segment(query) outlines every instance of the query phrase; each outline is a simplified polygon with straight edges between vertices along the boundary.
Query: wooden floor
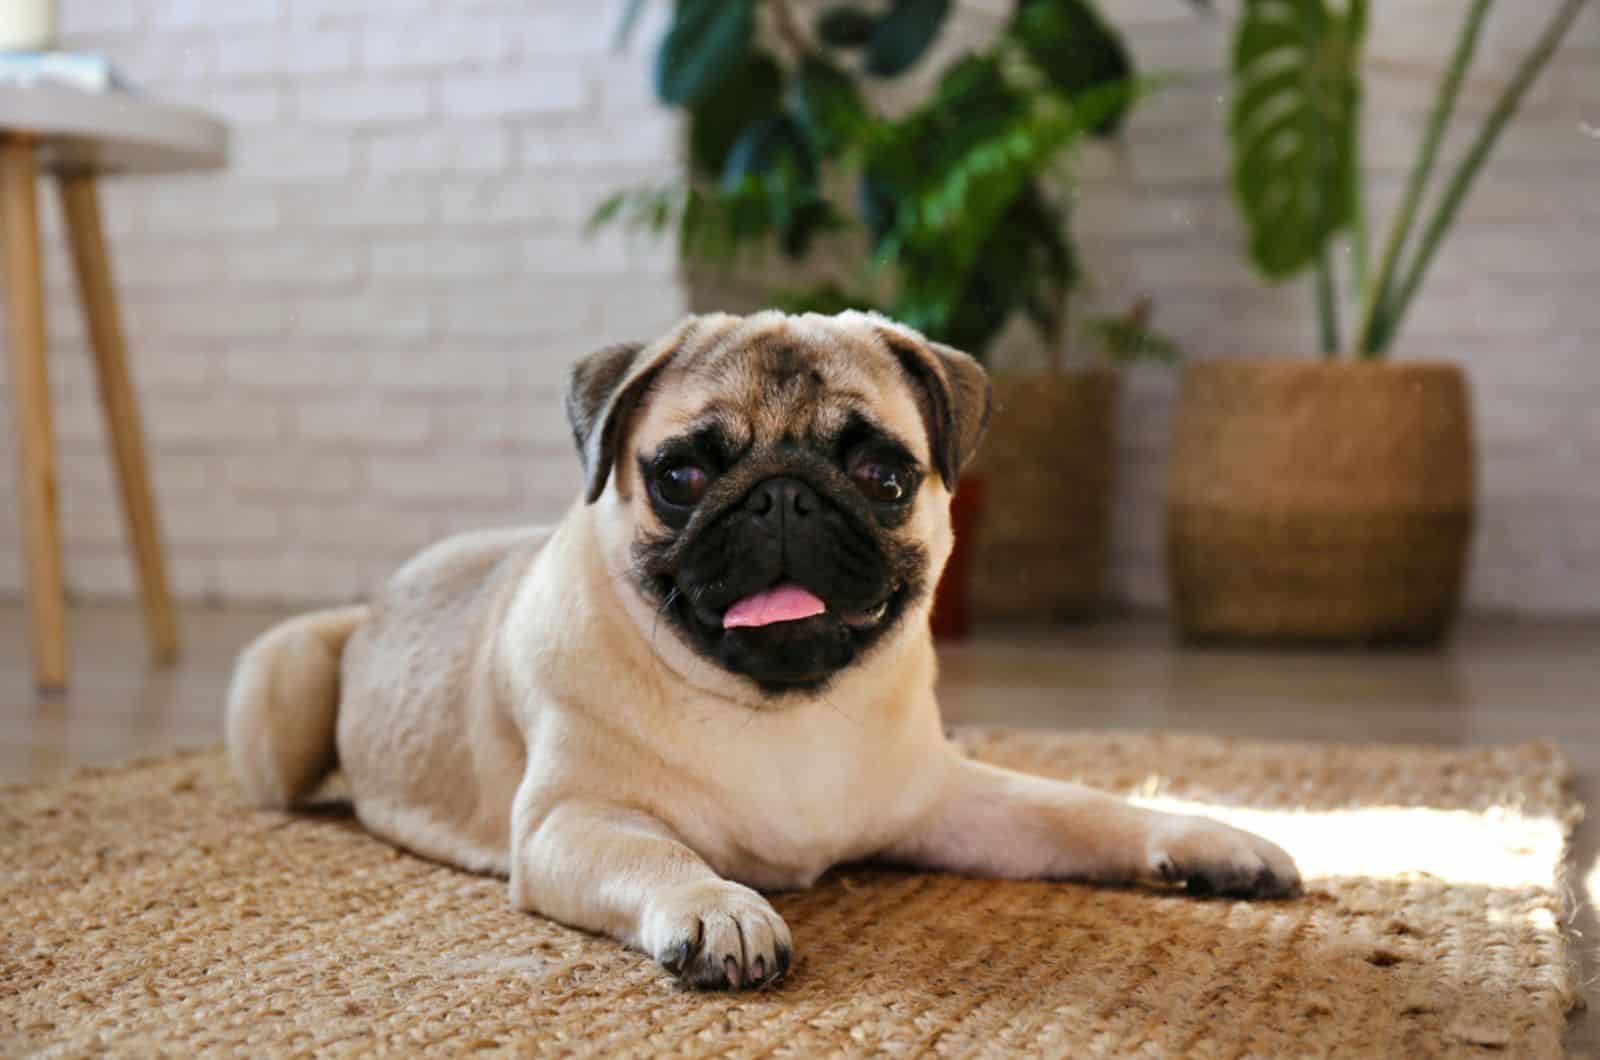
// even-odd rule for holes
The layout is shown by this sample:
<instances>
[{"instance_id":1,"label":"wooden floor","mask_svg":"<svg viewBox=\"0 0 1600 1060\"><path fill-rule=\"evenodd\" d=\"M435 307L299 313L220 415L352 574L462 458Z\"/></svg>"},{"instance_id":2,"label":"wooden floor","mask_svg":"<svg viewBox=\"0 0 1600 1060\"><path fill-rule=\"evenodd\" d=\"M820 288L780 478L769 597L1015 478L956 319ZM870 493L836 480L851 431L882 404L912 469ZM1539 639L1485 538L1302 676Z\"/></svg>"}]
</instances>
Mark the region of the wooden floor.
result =
<instances>
[{"instance_id":1,"label":"wooden floor","mask_svg":"<svg viewBox=\"0 0 1600 1060\"><path fill-rule=\"evenodd\" d=\"M1541 738L1561 744L1578 769L1580 798L1600 806L1600 627L1474 626L1462 630L1448 650L1435 653L1289 652L1177 649L1159 623L1132 622L1047 632L993 632L945 651L942 690L947 720L1064 728L1191 729L1258 738L1419 742L1458 746ZM22 608L0 604L0 782L34 778L80 763L113 760L220 740L222 697L236 650L279 616L251 611L192 611L184 614L185 662L171 670L147 666L138 613L122 608L80 609L72 616L76 669L70 694L45 701L34 696L28 671ZM1596 980L1594 902L1600 898L1599 821L1588 821L1577 833L1572 878L1583 905L1577 923L1585 984ZM1600 1056L1600 1020L1580 1011L1569 1035L1574 1055Z\"/></svg>"}]
</instances>

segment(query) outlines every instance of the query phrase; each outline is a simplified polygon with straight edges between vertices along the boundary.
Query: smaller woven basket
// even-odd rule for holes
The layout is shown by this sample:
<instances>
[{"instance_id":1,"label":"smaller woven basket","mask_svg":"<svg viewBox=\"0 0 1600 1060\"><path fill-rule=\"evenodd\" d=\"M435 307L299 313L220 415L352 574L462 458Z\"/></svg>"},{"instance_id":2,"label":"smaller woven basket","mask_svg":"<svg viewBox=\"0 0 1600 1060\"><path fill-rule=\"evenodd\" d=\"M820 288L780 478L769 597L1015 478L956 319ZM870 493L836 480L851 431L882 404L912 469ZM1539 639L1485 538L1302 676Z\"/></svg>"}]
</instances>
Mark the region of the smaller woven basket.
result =
<instances>
[{"instance_id":1,"label":"smaller woven basket","mask_svg":"<svg viewBox=\"0 0 1600 1060\"><path fill-rule=\"evenodd\" d=\"M973 561L972 604L976 618L1043 622L1087 617L1100 608L1105 581L1116 420L1121 377L1110 369L1092 368L1039 376L997 376L993 381L993 411L987 435L974 461L974 470L987 479L988 489Z\"/></svg>"},{"instance_id":2,"label":"smaller woven basket","mask_svg":"<svg viewBox=\"0 0 1600 1060\"><path fill-rule=\"evenodd\" d=\"M1462 372L1451 364L1226 360L1191 364L1185 370L1170 467L1166 537L1167 568L1176 619L1183 634L1192 638L1364 641L1429 641L1445 634L1458 610L1475 512L1475 460L1468 389Z\"/></svg>"}]
</instances>

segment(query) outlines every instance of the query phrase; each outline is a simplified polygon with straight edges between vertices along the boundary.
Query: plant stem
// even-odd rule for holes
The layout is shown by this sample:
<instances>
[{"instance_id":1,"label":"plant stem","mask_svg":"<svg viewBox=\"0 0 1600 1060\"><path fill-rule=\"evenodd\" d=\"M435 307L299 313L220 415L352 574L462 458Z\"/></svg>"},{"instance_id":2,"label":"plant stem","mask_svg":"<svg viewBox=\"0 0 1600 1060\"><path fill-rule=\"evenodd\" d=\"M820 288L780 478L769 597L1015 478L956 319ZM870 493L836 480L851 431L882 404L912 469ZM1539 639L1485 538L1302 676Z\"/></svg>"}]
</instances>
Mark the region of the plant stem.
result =
<instances>
[{"instance_id":1,"label":"plant stem","mask_svg":"<svg viewBox=\"0 0 1600 1060\"><path fill-rule=\"evenodd\" d=\"M1069 352L1068 347L1071 341L1070 317L1072 296L1070 290L1062 293L1059 321L1054 338L1050 345L1050 374L1059 375L1065 371Z\"/></svg>"},{"instance_id":2,"label":"plant stem","mask_svg":"<svg viewBox=\"0 0 1600 1060\"><path fill-rule=\"evenodd\" d=\"M1400 256L1419 208L1441 143L1453 112L1460 85L1474 53L1491 0L1473 0L1433 106L1416 163L1411 173L1402 204L1394 219L1377 274L1364 292L1364 303L1356 343L1358 356L1373 358L1381 354L1379 336L1386 328L1384 318Z\"/></svg>"},{"instance_id":3,"label":"plant stem","mask_svg":"<svg viewBox=\"0 0 1600 1060\"><path fill-rule=\"evenodd\" d=\"M634 27L644 6L645 0L626 0L623 12L613 39L613 50L622 51L627 47Z\"/></svg>"},{"instance_id":4,"label":"plant stem","mask_svg":"<svg viewBox=\"0 0 1600 1060\"><path fill-rule=\"evenodd\" d=\"M1339 331L1337 298L1331 254L1331 240L1323 242L1317 261L1316 292L1322 349L1325 357L1332 358L1337 355L1339 347Z\"/></svg>"},{"instance_id":5,"label":"plant stem","mask_svg":"<svg viewBox=\"0 0 1600 1060\"><path fill-rule=\"evenodd\" d=\"M1364 102L1360 79L1356 78L1357 97L1352 108L1349 158L1352 205L1352 220L1353 288L1360 293L1366 291L1370 275L1369 238L1369 226L1364 189L1364 176L1361 120ZM1360 53L1365 37L1367 21L1367 0L1351 0L1347 17L1353 46L1357 52L1354 68L1359 69Z\"/></svg>"},{"instance_id":6,"label":"plant stem","mask_svg":"<svg viewBox=\"0 0 1600 1060\"><path fill-rule=\"evenodd\" d=\"M1429 222L1403 282L1389 301L1381 321L1381 330L1372 337L1375 350L1382 351L1392 339L1444 236L1452 224L1467 193L1502 131L1519 108L1523 98L1558 47L1587 0L1565 0L1532 49L1521 63L1456 170Z\"/></svg>"},{"instance_id":7,"label":"plant stem","mask_svg":"<svg viewBox=\"0 0 1600 1060\"><path fill-rule=\"evenodd\" d=\"M1352 198L1351 243L1353 263L1353 288L1364 295L1368 290L1371 277L1369 254L1369 228L1364 185L1359 109L1353 119L1352 138L1350 156Z\"/></svg>"}]
</instances>

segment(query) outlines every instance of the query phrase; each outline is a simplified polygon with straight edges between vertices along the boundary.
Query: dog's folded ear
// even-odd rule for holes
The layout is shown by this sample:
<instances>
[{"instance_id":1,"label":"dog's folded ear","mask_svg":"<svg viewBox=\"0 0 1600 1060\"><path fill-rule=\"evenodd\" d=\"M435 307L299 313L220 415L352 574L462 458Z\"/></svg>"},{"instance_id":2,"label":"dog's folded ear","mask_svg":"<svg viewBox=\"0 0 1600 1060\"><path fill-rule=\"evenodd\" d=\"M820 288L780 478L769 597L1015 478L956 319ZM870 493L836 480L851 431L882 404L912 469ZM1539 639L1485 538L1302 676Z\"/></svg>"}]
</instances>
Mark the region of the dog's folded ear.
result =
<instances>
[{"instance_id":1,"label":"dog's folded ear","mask_svg":"<svg viewBox=\"0 0 1600 1060\"><path fill-rule=\"evenodd\" d=\"M947 487L953 491L959 474L977 450L985 432L991 409L991 385L986 371L972 356L947 345L928 341L913 333L896 328L883 331L883 338L918 390L918 400L936 469Z\"/></svg>"},{"instance_id":2,"label":"dog's folded ear","mask_svg":"<svg viewBox=\"0 0 1600 1060\"><path fill-rule=\"evenodd\" d=\"M565 397L565 407L586 477L585 498L591 504L601 496L628 424L651 383L669 358L673 345L651 348L642 343L625 343L604 348L577 361L571 372Z\"/></svg>"}]
</instances>

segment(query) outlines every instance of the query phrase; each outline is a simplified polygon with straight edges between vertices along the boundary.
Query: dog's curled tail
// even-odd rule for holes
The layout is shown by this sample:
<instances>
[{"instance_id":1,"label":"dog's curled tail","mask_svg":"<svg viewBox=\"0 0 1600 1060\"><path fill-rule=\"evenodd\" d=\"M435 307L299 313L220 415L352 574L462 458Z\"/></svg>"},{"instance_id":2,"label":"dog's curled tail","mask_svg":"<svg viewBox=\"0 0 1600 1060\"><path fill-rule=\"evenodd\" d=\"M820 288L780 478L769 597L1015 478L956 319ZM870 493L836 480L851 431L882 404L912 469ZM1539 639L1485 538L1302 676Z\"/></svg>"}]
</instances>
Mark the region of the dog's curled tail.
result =
<instances>
[{"instance_id":1,"label":"dog's curled tail","mask_svg":"<svg viewBox=\"0 0 1600 1060\"><path fill-rule=\"evenodd\" d=\"M314 788L336 764L336 726L342 653L348 639L370 614L366 605L313 612L285 621L257 638L240 654L229 690L226 711L226 739L232 768L247 800L264 808L287 808Z\"/></svg>"}]
</instances>

